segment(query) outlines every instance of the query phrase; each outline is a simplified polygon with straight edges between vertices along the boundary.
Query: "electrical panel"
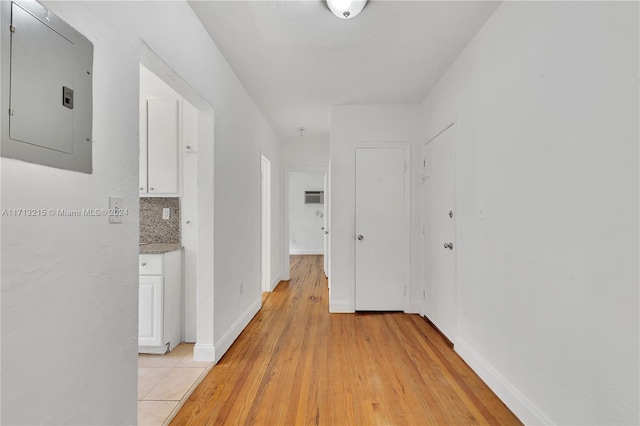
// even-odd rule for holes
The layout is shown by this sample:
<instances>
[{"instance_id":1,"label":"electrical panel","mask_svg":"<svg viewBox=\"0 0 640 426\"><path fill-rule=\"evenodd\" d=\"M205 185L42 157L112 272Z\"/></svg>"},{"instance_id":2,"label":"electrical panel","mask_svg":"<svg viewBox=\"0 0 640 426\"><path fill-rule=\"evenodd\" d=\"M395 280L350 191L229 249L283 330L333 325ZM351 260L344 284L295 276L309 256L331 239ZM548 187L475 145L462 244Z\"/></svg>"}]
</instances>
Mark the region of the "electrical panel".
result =
<instances>
[{"instance_id":1,"label":"electrical panel","mask_svg":"<svg viewBox=\"0 0 640 426\"><path fill-rule=\"evenodd\" d=\"M1 54L2 143L0 152L2 156L58 168L88 173L92 173L92 110L93 46L91 42L62 20L36 1L1 1L0 9L1 32L0 36Z\"/></svg>"}]
</instances>

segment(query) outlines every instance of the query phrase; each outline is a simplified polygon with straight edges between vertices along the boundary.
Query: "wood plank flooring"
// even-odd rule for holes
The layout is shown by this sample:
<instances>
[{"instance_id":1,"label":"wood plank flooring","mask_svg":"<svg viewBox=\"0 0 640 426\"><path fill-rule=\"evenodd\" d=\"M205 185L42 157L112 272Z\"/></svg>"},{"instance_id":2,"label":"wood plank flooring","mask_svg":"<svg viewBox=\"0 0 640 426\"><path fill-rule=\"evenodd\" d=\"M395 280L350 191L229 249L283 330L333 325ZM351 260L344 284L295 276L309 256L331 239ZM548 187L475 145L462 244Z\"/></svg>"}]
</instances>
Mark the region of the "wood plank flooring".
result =
<instances>
[{"instance_id":1,"label":"wood plank flooring","mask_svg":"<svg viewBox=\"0 0 640 426\"><path fill-rule=\"evenodd\" d=\"M262 425L458 425L474 424L517 425L522 424L444 341L441 336L418 315L392 313L329 314L327 281L322 272L323 256L292 256L291 280L280 283L273 293L265 297L262 309L187 401L174 419L171 425L220 425L233 424Z\"/></svg>"}]
</instances>

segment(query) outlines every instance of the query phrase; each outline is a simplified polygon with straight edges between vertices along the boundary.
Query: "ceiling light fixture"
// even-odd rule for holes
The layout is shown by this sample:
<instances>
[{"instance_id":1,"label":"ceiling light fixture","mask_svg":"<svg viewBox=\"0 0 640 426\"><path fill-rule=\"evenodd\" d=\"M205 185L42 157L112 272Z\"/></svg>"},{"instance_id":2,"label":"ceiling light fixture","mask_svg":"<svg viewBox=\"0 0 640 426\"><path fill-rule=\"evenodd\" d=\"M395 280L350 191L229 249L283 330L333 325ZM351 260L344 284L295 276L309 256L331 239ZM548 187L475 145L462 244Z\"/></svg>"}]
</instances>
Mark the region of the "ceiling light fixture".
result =
<instances>
[{"instance_id":1,"label":"ceiling light fixture","mask_svg":"<svg viewBox=\"0 0 640 426\"><path fill-rule=\"evenodd\" d=\"M333 14L342 19L350 19L358 15L362 11L366 4L368 0L327 0L327 5Z\"/></svg>"}]
</instances>

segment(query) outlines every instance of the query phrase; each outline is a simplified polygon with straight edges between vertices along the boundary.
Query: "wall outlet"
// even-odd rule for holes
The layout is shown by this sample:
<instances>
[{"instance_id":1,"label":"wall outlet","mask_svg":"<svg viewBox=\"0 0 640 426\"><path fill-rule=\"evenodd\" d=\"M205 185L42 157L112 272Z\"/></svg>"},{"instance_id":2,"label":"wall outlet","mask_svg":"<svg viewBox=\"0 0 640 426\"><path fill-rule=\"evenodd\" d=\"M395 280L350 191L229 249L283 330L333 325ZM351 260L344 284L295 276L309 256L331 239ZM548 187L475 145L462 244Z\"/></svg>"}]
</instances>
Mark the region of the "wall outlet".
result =
<instances>
[{"instance_id":1,"label":"wall outlet","mask_svg":"<svg viewBox=\"0 0 640 426\"><path fill-rule=\"evenodd\" d=\"M162 219L167 220L170 218L170 208L163 208L162 215Z\"/></svg>"},{"instance_id":2,"label":"wall outlet","mask_svg":"<svg viewBox=\"0 0 640 426\"><path fill-rule=\"evenodd\" d=\"M480 206L479 209L479 220L486 220L486 207L484 206Z\"/></svg>"}]
</instances>

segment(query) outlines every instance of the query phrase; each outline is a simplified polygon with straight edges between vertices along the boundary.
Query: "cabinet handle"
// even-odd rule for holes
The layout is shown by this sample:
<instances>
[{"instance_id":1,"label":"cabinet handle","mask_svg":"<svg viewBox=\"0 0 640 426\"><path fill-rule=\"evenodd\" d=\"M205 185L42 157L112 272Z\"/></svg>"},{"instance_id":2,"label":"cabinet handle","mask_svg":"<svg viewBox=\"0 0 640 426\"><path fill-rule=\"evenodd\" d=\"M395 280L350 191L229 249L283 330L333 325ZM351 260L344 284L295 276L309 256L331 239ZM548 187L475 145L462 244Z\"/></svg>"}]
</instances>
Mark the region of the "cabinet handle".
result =
<instances>
[{"instance_id":1,"label":"cabinet handle","mask_svg":"<svg viewBox=\"0 0 640 426\"><path fill-rule=\"evenodd\" d=\"M144 267L145 265L146 267L146 262L145 264L144 262L140 265Z\"/></svg>"},{"instance_id":2,"label":"cabinet handle","mask_svg":"<svg viewBox=\"0 0 640 426\"><path fill-rule=\"evenodd\" d=\"M149 189L152 191L155 189L152 187Z\"/></svg>"},{"instance_id":3,"label":"cabinet handle","mask_svg":"<svg viewBox=\"0 0 640 426\"><path fill-rule=\"evenodd\" d=\"M139 190L141 191L145 188L142 187L140 187Z\"/></svg>"},{"instance_id":4,"label":"cabinet handle","mask_svg":"<svg viewBox=\"0 0 640 426\"><path fill-rule=\"evenodd\" d=\"M188 220L187 219L186 224L190 224L192 222Z\"/></svg>"},{"instance_id":5,"label":"cabinet handle","mask_svg":"<svg viewBox=\"0 0 640 426\"><path fill-rule=\"evenodd\" d=\"M190 145L186 145L186 149L189 150L191 149L191 146Z\"/></svg>"}]
</instances>

